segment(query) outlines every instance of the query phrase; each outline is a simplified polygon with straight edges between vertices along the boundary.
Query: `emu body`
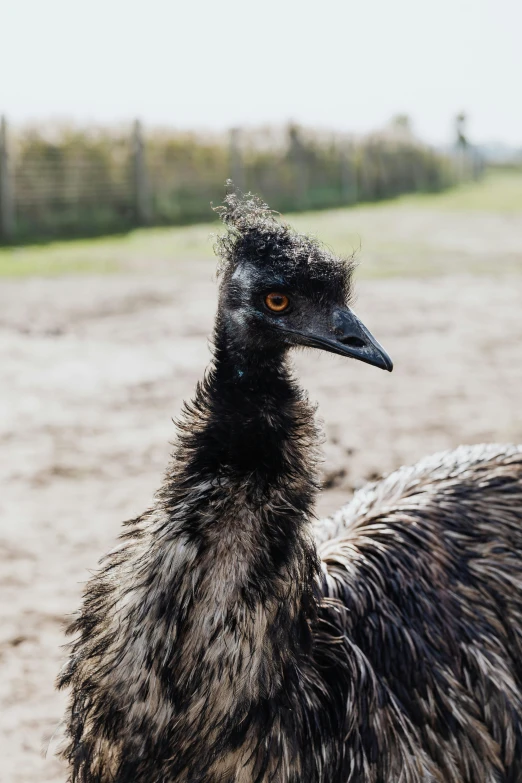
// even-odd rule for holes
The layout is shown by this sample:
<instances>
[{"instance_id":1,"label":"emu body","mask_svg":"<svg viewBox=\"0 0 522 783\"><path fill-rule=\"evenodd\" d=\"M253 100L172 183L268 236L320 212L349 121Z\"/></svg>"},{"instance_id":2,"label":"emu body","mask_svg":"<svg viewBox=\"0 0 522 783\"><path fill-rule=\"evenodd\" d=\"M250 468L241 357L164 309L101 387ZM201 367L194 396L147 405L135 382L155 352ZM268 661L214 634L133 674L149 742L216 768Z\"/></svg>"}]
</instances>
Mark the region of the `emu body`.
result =
<instances>
[{"instance_id":1,"label":"emu body","mask_svg":"<svg viewBox=\"0 0 522 783\"><path fill-rule=\"evenodd\" d=\"M224 262L212 365L183 414L173 458L151 511L127 524L117 549L108 555L86 588L83 607L69 630L77 636L58 683L72 688L64 750L73 783L428 783L518 783L522 776L522 450L515 446L463 447L422 461L362 490L330 520L314 521L316 431L311 407L293 379L286 360L290 345L315 345L390 369L390 359L345 306L349 293L349 268L309 239L293 234L256 201L230 199L224 217L231 229L221 248ZM267 292L282 289L294 305L287 317L263 311Z\"/></svg>"}]
</instances>

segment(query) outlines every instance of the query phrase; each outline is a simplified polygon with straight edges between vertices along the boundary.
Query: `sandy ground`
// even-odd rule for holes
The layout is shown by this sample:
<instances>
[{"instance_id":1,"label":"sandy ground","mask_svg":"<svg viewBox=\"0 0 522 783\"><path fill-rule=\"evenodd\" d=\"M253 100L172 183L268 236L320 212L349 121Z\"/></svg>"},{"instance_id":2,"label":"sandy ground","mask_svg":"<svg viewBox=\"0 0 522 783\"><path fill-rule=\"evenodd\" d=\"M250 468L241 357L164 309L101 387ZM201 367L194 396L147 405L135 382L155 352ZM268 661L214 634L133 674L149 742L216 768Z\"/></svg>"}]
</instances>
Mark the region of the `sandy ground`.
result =
<instances>
[{"instance_id":1,"label":"sandy ground","mask_svg":"<svg viewBox=\"0 0 522 783\"><path fill-rule=\"evenodd\" d=\"M3 389L0 404L0 668L0 778L3 783L57 783L65 780L65 770L52 754L42 755L63 711L64 700L52 687L63 657L63 626L68 614L78 607L82 585L100 557L112 544L122 521L145 510L160 482L174 432L171 417L177 416L182 399L190 395L209 358L207 342L215 305L215 288L209 263L180 266L178 276L115 276L3 282L0 291L0 371ZM509 277L443 277L426 280L400 279L359 283L357 310L393 357L397 369L391 375L351 361L310 352L296 356L297 372L319 406L326 433L325 490L319 502L319 513L330 512L367 479L431 452L466 442L522 440L522 275Z\"/></svg>"}]
</instances>

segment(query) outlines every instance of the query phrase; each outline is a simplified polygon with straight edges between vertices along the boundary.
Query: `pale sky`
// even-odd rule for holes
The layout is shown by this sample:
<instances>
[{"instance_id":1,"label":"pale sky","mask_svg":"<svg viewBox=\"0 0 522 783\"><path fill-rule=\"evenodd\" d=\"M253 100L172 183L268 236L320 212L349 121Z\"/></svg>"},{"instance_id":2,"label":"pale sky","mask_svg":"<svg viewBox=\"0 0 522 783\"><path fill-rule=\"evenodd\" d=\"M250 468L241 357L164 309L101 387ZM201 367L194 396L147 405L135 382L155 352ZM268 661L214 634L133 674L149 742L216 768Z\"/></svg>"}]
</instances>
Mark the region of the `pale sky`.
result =
<instances>
[{"instance_id":1,"label":"pale sky","mask_svg":"<svg viewBox=\"0 0 522 783\"><path fill-rule=\"evenodd\" d=\"M56 119L103 123L127 121L138 115L146 124L221 129L234 125L279 124L291 119L309 125L360 133L380 127L395 113L410 113L418 133L430 142L446 142L452 137L452 118L460 110L468 112L470 138L477 142L496 140L522 146L522 0L284 0L188 0L84 0L3 0L0 18L0 110L15 122L38 119Z\"/></svg>"}]
</instances>

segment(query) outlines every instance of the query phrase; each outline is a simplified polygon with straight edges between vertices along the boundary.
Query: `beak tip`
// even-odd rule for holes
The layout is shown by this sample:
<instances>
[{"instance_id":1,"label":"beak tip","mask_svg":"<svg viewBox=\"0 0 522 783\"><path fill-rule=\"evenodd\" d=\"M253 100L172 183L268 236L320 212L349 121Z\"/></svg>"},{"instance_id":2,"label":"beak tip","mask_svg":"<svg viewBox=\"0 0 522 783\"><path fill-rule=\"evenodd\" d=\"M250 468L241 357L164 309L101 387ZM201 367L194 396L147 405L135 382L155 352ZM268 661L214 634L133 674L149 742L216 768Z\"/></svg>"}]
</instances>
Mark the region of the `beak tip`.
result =
<instances>
[{"instance_id":1,"label":"beak tip","mask_svg":"<svg viewBox=\"0 0 522 783\"><path fill-rule=\"evenodd\" d=\"M374 364L383 370L387 371L391 373L394 369L394 365L392 360L385 350L378 343L375 347L377 348L377 353L376 360Z\"/></svg>"}]
</instances>

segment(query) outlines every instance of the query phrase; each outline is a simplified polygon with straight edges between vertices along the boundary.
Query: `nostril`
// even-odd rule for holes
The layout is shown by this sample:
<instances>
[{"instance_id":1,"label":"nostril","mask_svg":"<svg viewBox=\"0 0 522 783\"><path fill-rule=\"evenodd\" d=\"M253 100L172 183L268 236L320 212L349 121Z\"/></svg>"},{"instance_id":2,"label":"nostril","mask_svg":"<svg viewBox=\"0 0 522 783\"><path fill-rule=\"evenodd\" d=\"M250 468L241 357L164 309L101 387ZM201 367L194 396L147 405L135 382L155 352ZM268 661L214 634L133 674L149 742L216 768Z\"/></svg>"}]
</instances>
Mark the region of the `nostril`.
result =
<instances>
[{"instance_id":1,"label":"nostril","mask_svg":"<svg viewBox=\"0 0 522 783\"><path fill-rule=\"evenodd\" d=\"M362 348L367 344L363 340L355 336L348 336L339 338L339 342L349 347L358 348Z\"/></svg>"}]
</instances>

